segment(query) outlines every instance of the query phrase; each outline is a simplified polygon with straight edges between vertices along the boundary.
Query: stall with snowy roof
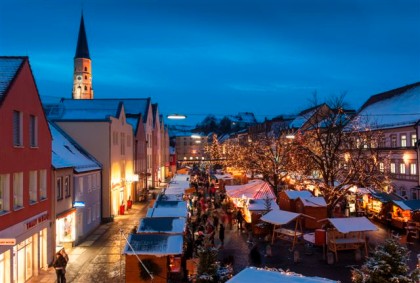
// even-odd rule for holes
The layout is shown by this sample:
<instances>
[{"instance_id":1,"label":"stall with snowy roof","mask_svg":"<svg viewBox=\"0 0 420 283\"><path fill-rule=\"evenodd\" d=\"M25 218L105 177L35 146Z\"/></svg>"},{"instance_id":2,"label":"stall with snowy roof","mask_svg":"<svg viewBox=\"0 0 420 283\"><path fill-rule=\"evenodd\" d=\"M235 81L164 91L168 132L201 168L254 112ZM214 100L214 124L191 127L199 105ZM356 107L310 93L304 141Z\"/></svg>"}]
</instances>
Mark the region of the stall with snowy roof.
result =
<instances>
[{"instance_id":1,"label":"stall with snowy roof","mask_svg":"<svg viewBox=\"0 0 420 283\"><path fill-rule=\"evenodd\" d=\"M250 218L251 220L251 227L254 235L263 236L270 232L269 227L266 222L259 220L263 215L272 210L279 210L279 207L275 199L251 199L247 204L244 210L245 219Z\"/></svg>"},{"instance_id":2,"label":"stall with snowy roof","mask_svg":"<svg viewBox=\"0 0 420 283\"><path fill-rule=\"evenodd\" d=\"M249 183L242 185L226 186L225 188L227 197L232 201L235 206L242 209L245 221L250 224L252 220L251 216L251 212L248 210L249 206L249 202L253 200L262 200L266 199L271 200L275 200L275 195L270 185L266 181L255 179L257 180L251 180Z\"/></svg>"},{"instance_id":3,"label":"stall with snowy roof","mask_svg":"<svg viewBox=\"0 0 420 283\"><path fill-rule=\"evenodd\" d=\"M292 249L303 237L303 231L302 227L301 222L302 217L306 217L313 218L311 217L300 213L296 213L282 210L272 210L261 217L261 220L271 224L273 224L272 241L272 245L277 237L278 238L283 240L287 240L292 242ZM293 228L284 227L292 222L295 222Z\"/></svg>"},{"instance_id":4,"label":"stall with snowy roof","mask_svg":"<svg viewBox=\"0 0 420 283\"><path fill-rule=\"evenodd\" d=\"M322 224L318 220L324 219L328 217L327 212L327 205L325 199L322 197L309 197L307 198L303 197L299 197L296 201L295 205L296 207L296 212L305 214L313 217L315 219L307 218L302 219L302 224L305 229L318 229L322 227Z\"/></svg>"},{"instance_id":5,"label":"stall with snowy roof","mask_svg":"<svg viewBox=\"0 0 420 283\"><path fill-rule=\"evenodd\" d=\"M351 217L349 218L328 218L320 221L329 223L332 227L327 229L327 244L328 250L334 253L336 261L338 261L338 251L345 250L353 250L364 249L365 255L366 257L368 255L366 235L366 232L379 230L370 220L365 217Z\"/></svg>"},{"instance_id":6,"label":"stall with snowy roof","mask_svg":"<svg viewBox=\"0 0 420 283\"><path fill-rule=\"evenodd\" d=\"M157 233L178 234L183 234L185 230L186 226L186 218L182 217L145 217L140 220L138 228L136 232L139 233Z\"/></svg>"},{"instance_id":7,"label":"stall with snowy roof","mask_svg":"<svg viewBox=\"0 0 420 283\"><path fill-rule=\"evenodd\" d=\"M234 177L230 174L226 173L222 173L220 174L215 174L213 175L215 182L215 188L223 191L227 185L234 185Z\"/></svg>"},{"instance_id":8,"label":"stall with snowy roof","mask_svg":"<svg viewBox=\"0 0 420 283\"><path fill-rule=\"evenodd\" d=\"M367 212L368 216L374 217L381 221L385 221L387 217L387 213L388 213L393 200L399 200L401 201L405 199L397 195L392 193L378 192L372 190L363 196L363 206Z\"/></svg>"},{"instance_id":9,"label":"stall with snowy roof","mask_svg":"<svg viewBox=\"0 0 420 283\"><path fill-rule=\"evenodd\" d=\"M306 190L299 191L297 190L284 190L279 193L279 203L280 209L293 212L296 212L296 200L300 197L304 198L308 198L313 196L311 192Z\"/></svg>"},{"instance_id":10,"label":"stall with snowy roof","mask_svg":"<svg viewBox=\"0 0 420 283\"><path fill-rule=\"evenodd\" d=\"M409 222L411 227L417 225L410 222L413 222L413 215L414 211L420 210L420 200L393 200L389 208L389 212L391 219L391 225L396 228L403 229L407 227Z\"/></svg>"},{"instance_id":11,"label":"stall with snowy roof","mask_svg":"<svg viewBox=\"0 0 420 283\"><path fill-rule=\"evenodd\" d=\"M146 217L187 217L188 213L186 207L180 207L176 206L178 207L161 207L157 208L153 207L148 209L146 213Z\"/></svg>"},{"instance_id":12,"label":"stall with snowy roof","mask_svg":"<svg viewBox=\"0 0 420 283\"><path fill-rule=\"evenodd\" d=\"M130 234L127 239L123 252L125 256L125 282L151 282L152 275L154 283L166 283L171 278L180 276L182 270L181 263L181 257L183 253L183 235L179 234L167 234L143 233L141 234Z\"/></svg>"},{"instance_id":13,"label":"stall with snowy roof","mask_svg":"<svg viewBox=\"0 0 420 283\"><path fill-rule=\"evenodd\" d=\"M227 281L227 283L244 283L267 282L276 282L299 283L329 283L338 282L329 279L318 277L309 277L289 271L285 271L280 269L267 269L252 267L247 267Z\"/></svg>"}]
</instances>

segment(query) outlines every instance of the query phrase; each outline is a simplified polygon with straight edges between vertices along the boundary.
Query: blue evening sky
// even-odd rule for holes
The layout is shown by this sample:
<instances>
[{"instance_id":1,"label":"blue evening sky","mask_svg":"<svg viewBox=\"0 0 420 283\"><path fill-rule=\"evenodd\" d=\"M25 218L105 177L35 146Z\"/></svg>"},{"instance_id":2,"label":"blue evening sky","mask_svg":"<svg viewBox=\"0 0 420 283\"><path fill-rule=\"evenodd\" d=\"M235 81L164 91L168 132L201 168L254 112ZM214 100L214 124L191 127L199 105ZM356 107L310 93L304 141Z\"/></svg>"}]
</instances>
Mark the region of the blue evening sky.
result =
<instances>
[{"instance_id":1,"label":"blue evening sky","mask_svg":"<svg viewBox=\"0 0 420 283\"><path fill-rule=\"evenodd\" d=\"M153 102L158 103L161 114L180 113L187 114L193 125L210 113L217 116L230 115L246 111L255 113L258 120L282 114L294 114L312 105L309 101L316 90L319 102L346 91L346 100L352 108L358 109L371 95L420 81L420 0L347 0L143 0L0 0L0 55L28 55L41 96L71 98L73 64L82 7L92 62L94 98L123 97L151 97Z\"/></svg>"}]
</instances>

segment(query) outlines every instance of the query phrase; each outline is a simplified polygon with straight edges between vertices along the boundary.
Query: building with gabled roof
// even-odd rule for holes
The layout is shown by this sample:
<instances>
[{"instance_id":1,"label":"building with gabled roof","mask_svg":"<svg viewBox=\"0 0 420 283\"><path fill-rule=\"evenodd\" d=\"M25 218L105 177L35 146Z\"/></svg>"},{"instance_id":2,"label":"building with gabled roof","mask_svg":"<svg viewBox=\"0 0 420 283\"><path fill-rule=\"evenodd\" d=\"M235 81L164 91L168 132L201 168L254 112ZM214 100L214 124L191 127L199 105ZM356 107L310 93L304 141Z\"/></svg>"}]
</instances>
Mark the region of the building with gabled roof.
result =
<instances>
[{"instance_id":1,"label":"building with gabled roof","mask_svg":"<svg viewBox=\"0 0 420 283\"><path fill-rule=\"evenodd\" d=\"M28 57L8 57L0 56L0 63L0 224L0 239L6 242L0 246L0 282L20 282L26 281L37 275L40 269L47 268L52 261L55 251L49 243L52 243L51 221L55 218L52 206L53 201L51 187L51 135L41 102L36 84L30 65Z\"/></svg>"},{"instance_id":2,"label":"building with gabled roof","mask_svg":"<svg viewBox=\"0 0 420 283\"><path fill-rule=\"evenodd\" d=\"M420 127L420 81L412 84L401 87L371 96L361 107L357 115L359 119L366 120L371 130L379 131L381 136L377 148L382 154L390 157L389 164L380 163L380 169L390 173L391 183L391 190L408 199L420 199L419 150L420 152L418 139Z\"/></svg>"},{"instance_id":3,"label":"building with gabled roof","mask_svg":"<svg viewBox=\"0 0 420 283\"><path fill-rule=\"evenodd\" d=\"M71 247L87 237L96 228L101 224L101 179L102 165L61 129L56 124L49 122L52 139L52 180L55 203L55 218L53 224L53 228L55 236L53 239L57 250L63 247Z\"/></svg>"}]
</instances>

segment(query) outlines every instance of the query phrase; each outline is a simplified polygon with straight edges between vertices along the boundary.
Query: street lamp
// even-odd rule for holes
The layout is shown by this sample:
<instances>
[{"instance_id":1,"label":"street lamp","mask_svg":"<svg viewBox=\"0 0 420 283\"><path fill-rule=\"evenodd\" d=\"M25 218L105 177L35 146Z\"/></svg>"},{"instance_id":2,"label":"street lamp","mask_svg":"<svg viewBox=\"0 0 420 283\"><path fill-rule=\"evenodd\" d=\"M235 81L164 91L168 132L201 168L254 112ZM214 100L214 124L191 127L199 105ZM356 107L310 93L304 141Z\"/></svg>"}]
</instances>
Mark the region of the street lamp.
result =
<instances>
[{"instance_id":1,"label":"street lamp","mask_svg":"<svg viewBox=\"0 0 420 283\"><path fill-rule=\"evenodd\" d=\"M178 114L171 114L167 116L168 119L177 120L187 119L186 118L187 116L186 115Z\"/></svg>"}]
</instances>

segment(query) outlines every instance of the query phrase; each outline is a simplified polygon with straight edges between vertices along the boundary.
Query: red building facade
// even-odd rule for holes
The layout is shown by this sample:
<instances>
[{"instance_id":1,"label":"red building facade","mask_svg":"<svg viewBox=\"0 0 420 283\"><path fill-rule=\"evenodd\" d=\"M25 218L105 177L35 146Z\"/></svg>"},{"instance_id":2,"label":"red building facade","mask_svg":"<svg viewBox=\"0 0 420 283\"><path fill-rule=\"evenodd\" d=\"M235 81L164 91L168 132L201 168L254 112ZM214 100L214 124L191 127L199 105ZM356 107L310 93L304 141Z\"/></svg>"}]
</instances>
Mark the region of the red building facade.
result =
<instances>
[{"instance_id":1,"label":"red building facade","mask_svg":"<svg viewBox=\"0 0 420 283\"><path fill-rule=\"evenodd\" d=\"M53 246L47 244L51 242L52 199L51 194L51 136L48 125L30 66L28 57L0 57L0 184L0 282L24 282L37 275L40 268L46 268L51 261L54 254Z\"/></svg>"}]
</instances>

